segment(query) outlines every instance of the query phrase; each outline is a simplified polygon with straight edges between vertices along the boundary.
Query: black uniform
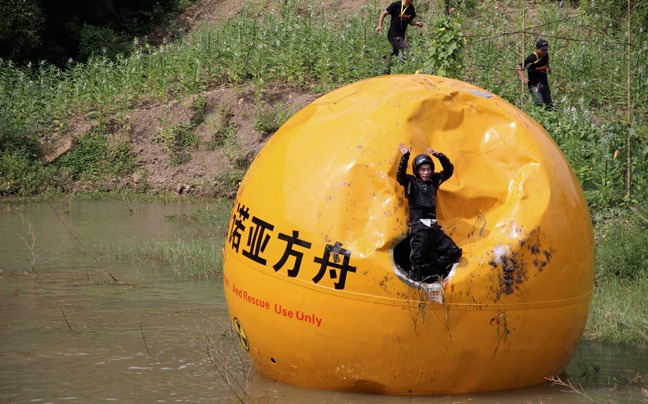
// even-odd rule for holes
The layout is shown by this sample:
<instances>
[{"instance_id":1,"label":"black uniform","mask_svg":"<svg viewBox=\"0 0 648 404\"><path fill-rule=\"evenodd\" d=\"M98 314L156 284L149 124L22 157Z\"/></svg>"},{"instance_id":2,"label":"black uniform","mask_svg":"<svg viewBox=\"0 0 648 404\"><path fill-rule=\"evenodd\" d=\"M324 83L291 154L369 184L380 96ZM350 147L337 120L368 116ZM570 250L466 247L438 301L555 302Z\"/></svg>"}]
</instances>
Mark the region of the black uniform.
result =
<instances>
[{"instance_id":1,"label":"black uniform","mask_svg":"<svg viewBox=\"0 0 648 404\"><path fill-rule=\"evenodd\" d=\"M525 59L523 68L528 70L528 86L529 90L536 98L536 105L541 106L546 103L547 108L551 109L553 106L551 98L551 93L548 81L549 53L542 57L538 57L536 53L534 52Z\"/></svg>"},{"instance_id":2,"label":"black uniform","mask_svg":"<svg viewBox=\"0 0 648 404\"><path fill-rule=\"evenodd\" d=\"M415 18L416 14L414 6L410 4L408 7L402 10L402 1L396 1L389 5L386 10L391 17L390 27L388 33L388 38L392 38L399 37L404 38L407 28L411 20Z\"/></svg>"},{"instance_id":3,"label":"black uniform","mask_svg":"<svg viewBox=\"0 0 648 404\"><path fill-rule=\"evenodd\" d=\"M418 164L431 164L433 172L429 181L423 181L418 176L418 166L414 165L413 170L417 177L406 174L410 154L408 151L401 159L397 173L397 181L405 187L405 193L409 203L411 228L410 226L411 248L410 258L412 265L411 278L417 281L438 276L446 276L448 272L448 266L460 258L462 252L450 237L446 235L436 221L436 201L437 191L440 185L452 176L454 167L448 158L440 152L437 157L441 163L443 170L438 173L434 173L434 164L431 160ZM429 220L429 225L425 223Z\"/></svg>"}]
</instances>

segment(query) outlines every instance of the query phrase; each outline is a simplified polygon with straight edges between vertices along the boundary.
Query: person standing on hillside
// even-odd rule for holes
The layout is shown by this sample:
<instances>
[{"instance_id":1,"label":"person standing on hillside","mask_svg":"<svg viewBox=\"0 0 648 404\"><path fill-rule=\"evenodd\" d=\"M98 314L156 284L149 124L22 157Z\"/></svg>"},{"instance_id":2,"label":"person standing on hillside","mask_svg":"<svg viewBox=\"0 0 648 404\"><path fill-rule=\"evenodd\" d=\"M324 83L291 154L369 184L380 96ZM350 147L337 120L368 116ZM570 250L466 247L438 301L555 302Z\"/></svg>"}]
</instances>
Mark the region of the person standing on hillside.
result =
<instances>
[{"instance_id":1,"label":"person standing on hillside","mask_svg":"<svg viewBox=\"0 0 648 404\"><path fill-rule=\"evenodd\" d=\"M382 23L387 15L391 16L390 26L388 32L388 40L393 49L389 59L385 67L389 71L392 65L392 57L399 55L400 51L406 51L411 48L404 40L405 35L408 25L413 25L419 27L423 27L423 23L419 22L415 22L416 12L413 4L413 0L404 0L391 3L380 15L377 28L374 32L380 33L382 29Z\"/></svg>"},{"instance_id":2,"label":"person standing on hillside","mask_svg":"<svg viewBox=\"0 0 648 404\"><path fill-rule=\"evenodd\" d=\"M529 92L534 96L536 105L541 106L545 105L545 109L550 110L554 107L551 98L551 93L548 81L548 74L552 72L549 65L548 42L542 39L536 43L536 50L524 60L523 64L519 64L516 69L519 77L523 83L528 85ZM528 69L528 79L524 77L524 69Z\"/></svg>"}]
</instances>

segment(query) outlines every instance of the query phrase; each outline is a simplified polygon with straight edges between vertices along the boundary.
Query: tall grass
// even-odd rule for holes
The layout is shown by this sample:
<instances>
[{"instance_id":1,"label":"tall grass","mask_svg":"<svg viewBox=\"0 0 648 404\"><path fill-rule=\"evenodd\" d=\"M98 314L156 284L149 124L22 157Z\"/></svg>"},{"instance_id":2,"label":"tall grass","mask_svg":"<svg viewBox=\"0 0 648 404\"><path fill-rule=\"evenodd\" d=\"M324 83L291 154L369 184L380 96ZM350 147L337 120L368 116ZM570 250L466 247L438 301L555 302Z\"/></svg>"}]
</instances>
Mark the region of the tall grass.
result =
<instances>
[{"instance_id":1,"label":"tall grass","mask_svg":"<svg viewBox=\"0 0 648 404\"><path fill-rule=\"evenodd\" d=\"M298 1L288 1L271 10L259 10L252 5L235 18L213 26L204 26L177 42L155 48L135 40L133 53L127 57L119 56L113 61L99 56L86 63L69 62L66 70L43 62L22 68L13 66L9 60L0 62L0 81L3 105L19 117L53 123L45 118L65 117L71 112L108 112L116 108L130 107L142 97L165 99L179 93L196 93L221 83L254 82L261 85L273 80L282 80L326 90L359 79L381 74L385 58L390 50L385 37L372 33L381 7L364 6L351 13L333 14L325 8ZM601 16L548 4L537 4L537 15L527 21L526 52L530 53L537 38L542 36L550 39L556 98L563 104L578 105L611 109L625 103L625 64L624 31L619 28L611 29ZM514 70L522 55L521 12L516 6L506 2L503 7L491 7L497 2L487 1L485 6L472 11L456 10L470 18L471 24L463 23L468 68L461 77L517 102L520 85ZM441 20L440 9L435 7L418 18L427 24L425 29L409 29L408 40L414 49L396 72L412 72L438 73L421 69L431 56L426 56L430 44L439 36L434 25ZM646 34L642 31L633 36L632 59L634 103L638 108L647 97Z\"/></svg>"},{"instance_id":2,"label":"tall grass","mask_svg":"<svg viewBox=\"0 0 648 404\"><path fill-rule=\"evenodd\" d=\"M143 97L150 99L165 99L180 94L196 93L223 83L255 82L260 85L273 80L280 80L301 85L313 84L318 91L380 73L380 63L375 62L384 51L383 39L373 34L376 8L364 7L349 15L341 26L334 26L336 18L324 9L290 1L283 4L280 8L257 14L252 11L244 11L233 20L214 26L205 26L177 42L153 47L135 40L133 53L126 57L120 55L114 61L104 57L96 57L83 64L70 60L65 70L43 62L18 68L9 61L0 61L0 103L18 120L34 120L49 127L65 126L65 119L76 113L95 115L134 106Z\"/></svg>"},{"instance_id":3,"label":"tall grass","mask_svg":"<svg viewBox=\"0 0 648 404\"><path fill-rule=\"evenodd\" d=\"M178 278L214 279L222 274L223 265L221 251L224 246L231 206L231 202L227 200L220 200L203 207L195 208L187 212L182 217L166 216L165 220L179 220L184 224L182 232L168 239L130 240L121 240L116 243L111 243L99 246L103 253L111 256L115 259L139 262L145 261L162 262L168 264Z\"/></svg>"},{"instance_id":4,"label":"tall grass","mask_svg":"<svg viewBox=\"0 0 648 404\"><path fill-rule=\"evenodd\" d=\"M648 222L642 209L637 209L637 215L624 215L598 224L595 230L597 262L595 276L596 282L589 319L585 335L588 338L616 343L648 344L648 293Z\"/></svg>"},{"instance_id":5,"label":"tall grass","mask_svg":"<svg viewBox=\"0 0 648 404\"><path fill-rule=\"evenodd\" d=\"M211 238L179 238L167 241L159 240L149 240L141 242L135 242L125 241L105 246L104 247L115 259L142 262L150 261L167 263L178 278L201 278L212 279L218 277L222 272L222 258L220 249L224 246L224 236Z\"/></svg>"},{"instance_id":6,"label":"tall grass","mask_svg":"<svg viewBox=\"0 0 648 404\"><path fill-rule=\"evenodd\" d=\"M601 225L597 226L597 280L600 285L616 279L620 279L630 282L643 278L648 279L648 225L631 217L626 217L613 220Z\"/></svg>"},{"instance_id":7,"label":"tall grass","mask_svg":"<svg viewBox=\"0 0 648 404\"><path fill-rule=\"evenodd\" d=\"M646 292L648 288L648 277L638 277L634 280L620 279L612 279L594 289L590 316L585 334L585 338L614 343L635 344L648 345L648 319L646 315L646 307L648 307L648 296Z\"/></svg>"}]
</instances>

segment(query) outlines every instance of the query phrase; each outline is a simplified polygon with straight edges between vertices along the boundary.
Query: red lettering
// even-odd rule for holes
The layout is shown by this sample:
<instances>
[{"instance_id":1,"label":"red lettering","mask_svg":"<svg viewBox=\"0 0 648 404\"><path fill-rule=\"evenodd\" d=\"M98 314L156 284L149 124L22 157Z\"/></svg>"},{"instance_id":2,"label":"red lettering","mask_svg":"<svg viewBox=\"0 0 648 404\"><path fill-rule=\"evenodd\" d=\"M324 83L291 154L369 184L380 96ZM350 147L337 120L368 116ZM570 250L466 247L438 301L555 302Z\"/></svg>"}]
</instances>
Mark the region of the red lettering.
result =
<instances>
[{"instance_id":1,"label":"red lettering","mask_svg":"<svg viewBox=\"0 0 648 404\"><path fill-rule=\"evenodd\" d=\"M322 323L322 319L318 318L316 314L306 314L300 310L294 312L282 307L282 305L274 303L274 307L275 313L282 316L290 318L294 318L299 321L316 325L319 329ZM265 302L266 306L265 307L269 309L269 304Z\"/></svg>"},{"instance_id":2,"label":"red lettering","mask_svg":"<svg viewBox=\"0 0 648 404\"><path fill-rule=\"evenodd\" d=\"M234 283L233 286L233 293L238 296L245 301L252 304L265 309L269 310L270 306L270 303L266 301L260 299L248 294L248 292L242 289L237 289ZM276 304L275 309L276 311Z\"/></svg>"}]
</instances>

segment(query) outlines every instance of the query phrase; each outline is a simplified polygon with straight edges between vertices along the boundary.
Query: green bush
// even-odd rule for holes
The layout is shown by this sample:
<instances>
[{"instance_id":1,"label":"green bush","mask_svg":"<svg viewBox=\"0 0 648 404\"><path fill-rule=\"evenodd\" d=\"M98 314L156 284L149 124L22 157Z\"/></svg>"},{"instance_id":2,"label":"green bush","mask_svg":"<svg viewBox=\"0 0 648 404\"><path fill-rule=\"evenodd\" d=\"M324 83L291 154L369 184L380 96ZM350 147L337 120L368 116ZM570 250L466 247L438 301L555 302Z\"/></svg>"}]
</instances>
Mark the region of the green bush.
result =
<instances>
[{"instance_id":1,"label":"green bush","mask_svg":"<svg viewBox=\"0 0 648 404\"><path fill-rule=\"evenodd\" d=\"M138 158L137 154L132 149L129 141L124 139L119 139L107 147L107 160L106 158L107 171L115 175L123 175L132 173L137 168Z\"/></svg>"},{"instance_id":2,"label":"green bush","mask_svg":"<svg viewBox=\"0 0 648 404\"><path fill-rule=\"evenodd\" d=\"M33 171L30 165L30 160L25 156L15 151L13 152L7 152L0 154L0 195L10 195L21 194L24 186L23 179L27 177Z\"/></svg>"},{"instance_id":3,"label":"green bush","mask_svg":"<svg viewBox=\"0 0 648 404\"><path fill-rule=\"evenodd\" d=\"M597 261L596 274L598 282L603 283L613 279L623 279L631 281L641 278L648 278L648 268L646 264L648 260L648 224L640 220L617 218L599 226L596 250Z\"/></svg>"},{"instance_id":4,"label":"green bush","mask_svg":"<svg viewBox=\"0 0 648 404\"><path fill-rule=\"evenodd\" d=\"M427 73L452 78L463 78L466 65L464 51L467 40L461 30L461 25L462 19L458 18L451 20L444 16L437 21L434 27L434 39L428 43L427 50L428 59L423 64L421 71Z\"/></svg>"},{"instance_id":5,"label":"green bush","mask_svg":"<svg viewBox=\"0 0 648 404\"><path fill-rule=\"evenodd\" d=\"M197 147L199 143L199 139L191 123L186 123L170 124L161 118L157 118L163 127L154 138L153 136L152 141L162 144L162 145L171 158L170 160L172 164L177 165L191 161L191 157L189 150Z\"/></svg>"},{"instance_id":6,"label":"green bush","mask_svg":"<svg viewBox=\"0 0 648 404\"><path fill-rule=\"evenodd\" d=\"M610 343L648 345L648 337L645 332L648 327L648 316L645 308L648 307L648 276L632 280L622 279L612 279L595 287L588 321L584 336L586 338Z\"/></svg>"},{"instance_id":7,"label":"green bush","mask_svg":"<svg viewBox=\"0 0 648 404\"><path fill-rule=\"evenodd\" d=\"M80 39L79 44L78 57L83 60L89 59L93 56L104 56L110 59L114 59L120 53L125 54L130 51L130 41L125 41L120 38L119 34L109 27L97 27L88 24L84 24L80 31Z\"/></svg>"},{"instance_id":8,"label":"green bush","mask_svg":"<svg viewBox=\"0 0 648 404\"><path fill-rule=\"evenodd\" d=\"M0 152L0 196L24 196L42 193L56 193L65 181L66 177L65 172L59 172L56 167L48 165L37 160L33 160L23 154L16 151L10 152Z\"/></svg>"},{"instance_id":9,"label":"green bush","mask_svg":"<svg viewBox=\"0 0 648 404\"><path fill-rule=\"evenodd\" d=\"M41 32L45 26L45 18L39 6L39 1L35 0L4 0L0 2L0 37L0 56L9 58L14 60L21 61L27 57L30 53L38 48L42 44Z\"/></svg>"},{"instance_id":10,"label":"green bush","mask_svg":"<svg viewBox=\"0 0 648 404\"><path fill-rule=\"evenodd\" d=\"M240 149L240 145L237 144L236 131L238 128L238 124L232 120L234 114L230 107L220 107L216 113L212 116L208 126L212 134L212 135L207 144L207 148L210 150L215 150L216 148L225 146L224 150L227 153L228 157L232 156L232 149Z\"/></svg>"},{"instance_id":11,"label":"green bush","mask_svg":"<svg viewBox=\"0 0 648 404\"><path fill-rule=\"evenodd\" d=\"M43 191L52 184L51 178L55 177L52 170L38 160L41 154L40 145L38 138L39 125L29 120L22 120L18 118L7 109L0 107L0 195L27 195Z\"/></svg>"},{"instance_id":12,"label":"green bush","mask_svg":"<svg viewBox=\"0 0 648 404\"><path fill-rule=\"evenodd\" d=\"M543 126L552 137L564 154L576 175L583 190L590 209L595 212L595 220L599 217L611 217L618 213L620 207L624 208L634 201L626 201L626 136L628 132L627 126L617 120L612 120L601 123L596 122L592 113L585 111L578 112L574 107L549 111L535 107L526 111ZM648 196L647 189L643 186L646 176L646 165L643 152L644 144L635 141L631 150L633 163L632 174L634 176L632 192L635 200L640 200Z\"/></svg>"},{"instance_id":13,"label":"green bush","mask_svg":"<svg viewBox=\"0 0 648 404\"><path fill-rule=\"evenodd\" d=\"M213 192L215 196L224 197L233 197L236 193L243 178L247 170L236 167L233 167L216 175L213 177L214 185Z\"/></svg>"},{"instance_id":14,"label":"green bush","mask_svg":"<svg viewBox=\"0 0 648 404\"><path fill-rule=\"evenodd\" d=\"M294 113L293 109L288 108L282 103L273 108L267 108L263 102L258 107L254 122L255 129L263 136L272 134L278 130Z\"/></svg>"},{"instance_id":15,"label":"green bush","mask_svg":"<svg viewBox=\"0 0 648 404\"><path fill-rule=\"evenodd\" d=\"M91 178L96 178L102 171L102 166L104 162L104 158L107 154L107 140L105 134L100 130L96 129L88 132L85 136L78 139L76 148L64 154L54 162L56 166L68 170L74 179Z\"/></svg>"},{"instance_id":16,"label":"green bush","mask_svg":"<svg viewBox=\"0 0 648 404\"><path fill-rule=\"evenodd\" d=\"M15 152L28 158L36 158L41 154L40 145L38 138L38 125L29 120L22 120L17 118L10 110L0 106L0 150L4 153L11 152Z\"/></svg>"}]
</instances>

